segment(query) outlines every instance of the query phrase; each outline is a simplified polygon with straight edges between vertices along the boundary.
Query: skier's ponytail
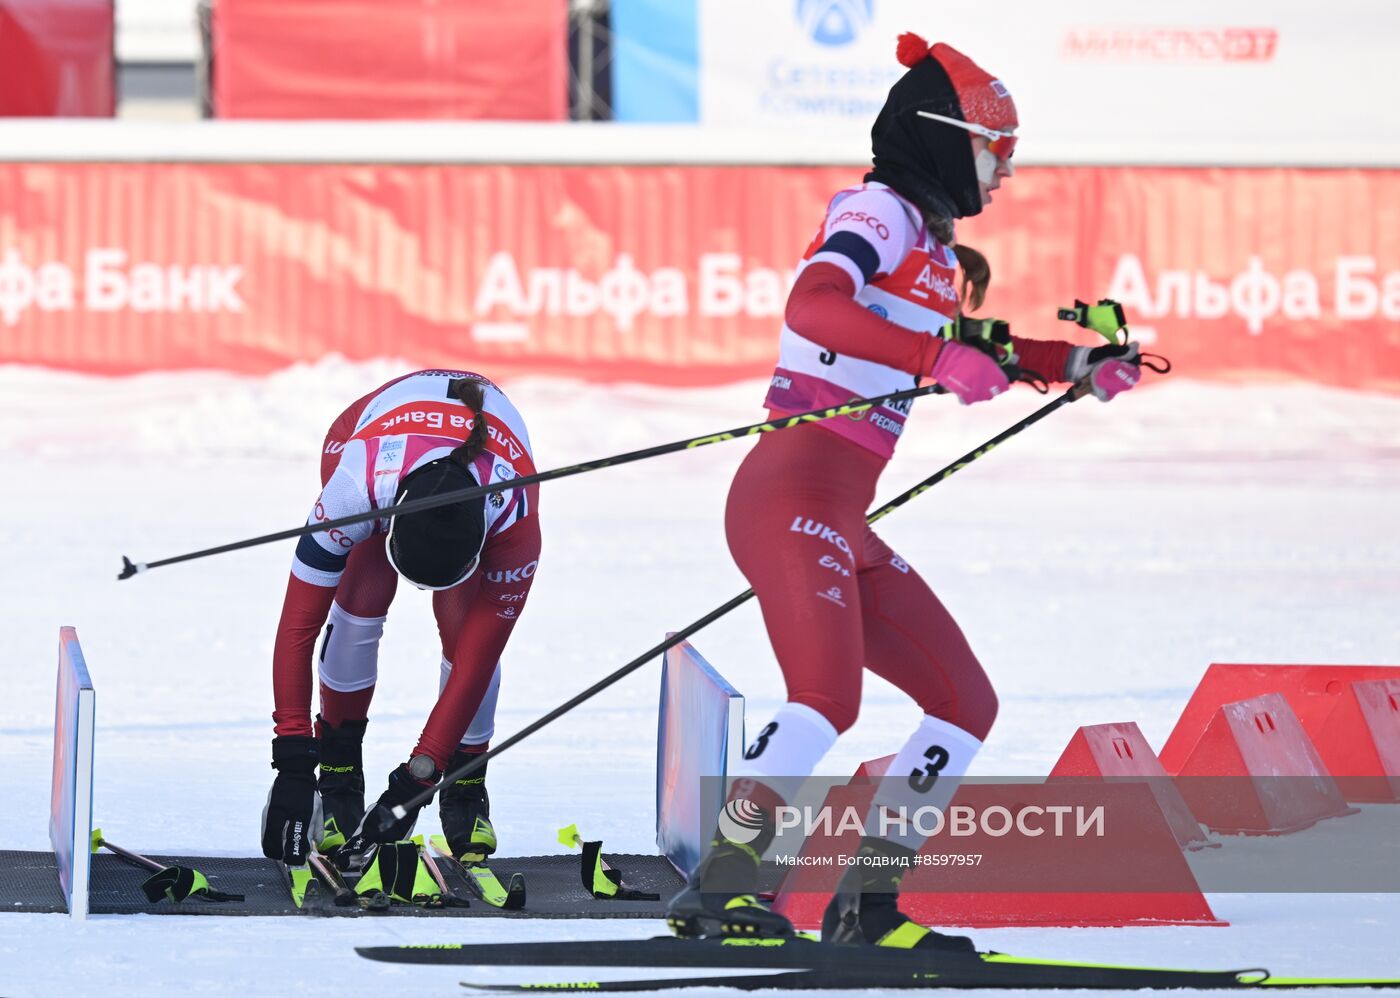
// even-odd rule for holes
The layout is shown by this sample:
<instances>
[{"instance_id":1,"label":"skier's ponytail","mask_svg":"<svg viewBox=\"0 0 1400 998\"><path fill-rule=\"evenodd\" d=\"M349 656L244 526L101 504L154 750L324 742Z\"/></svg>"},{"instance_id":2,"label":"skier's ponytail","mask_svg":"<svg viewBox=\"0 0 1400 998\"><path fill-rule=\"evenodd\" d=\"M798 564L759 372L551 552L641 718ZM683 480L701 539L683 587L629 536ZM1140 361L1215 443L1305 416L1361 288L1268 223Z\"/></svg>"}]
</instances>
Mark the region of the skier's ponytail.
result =
<instances>
[{"instance_id":1,"label":"skier's ponytail","mask_svg":"<svg viewBox=\"0 0 1400 998\"><path fill-rule=\"evenodd\" d=\"M470 410L473 425L468 437L449 457L464 467L469 467L471 462L485 449L488 438L487 424L484 409L484 395L482 382L474 378L460 378L453 382L452 387L454 394L462 404Z\"/></svg>"},{"instance_id":2,"label":"skier's ponytail","mask_svg":"<svg viewBox=\"0 0 1400 998\"><path fill-rule=\"evenodd\" d=\"M926 212L925 220L931 232L938 241L952 249L958 261L962 274L959 291L960 305L964 312L973 312L980 308L984 301L991 277L989 263L981 252L957 241L954 222L951 218L934 216Z\"/></svg>"},{"instance_id":3,"label":"skier's ponytail","mask_svg":"<svg viewBox=\"0 0 1400 998\"><path fill-rule=\"evenodd\" d=\"M957 258L962 272L959 294L962 307L965 311L972 312L980 308L984 301L991 275L988 261L981 252L967 245L956 243L951 246Z\"/></svg>"}]
</instances>

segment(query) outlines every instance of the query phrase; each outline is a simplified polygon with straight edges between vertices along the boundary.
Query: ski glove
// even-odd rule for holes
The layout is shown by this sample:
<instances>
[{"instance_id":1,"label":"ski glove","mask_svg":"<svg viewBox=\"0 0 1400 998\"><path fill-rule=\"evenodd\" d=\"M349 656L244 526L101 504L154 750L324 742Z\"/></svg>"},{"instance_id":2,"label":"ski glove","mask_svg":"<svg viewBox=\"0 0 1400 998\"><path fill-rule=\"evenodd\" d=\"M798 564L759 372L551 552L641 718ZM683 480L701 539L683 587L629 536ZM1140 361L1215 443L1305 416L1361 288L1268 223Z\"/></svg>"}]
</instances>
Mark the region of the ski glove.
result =
<instances>
[{"instance_id":1,"label":"ski glove","mask_svg":"<svg viewBox=\"0 0 1400 998\"><path fill-rule=\"evenodd\" d=\"M314 774L318 763L318 744L315 738L307 736L277 736L272 741L273 756L272 765L278 772L268 796L262 818L262 844L264 855L291 865L304 865L313 845L313 831L320 827L319 802Z\"/></svg>"},{"instance_id":2,"label":"ski glove","mask_svg":"<svg viewBox=\"0 0 1400 998\"><path fill-rule=\"evenodd\" d=\"M345 868L359 867L363 863L373 845L406 840L411 834L423 804L408 808L404 818L398 820L391 811L396 806L403 805L426 789L432 787L442 774L430 756L420 755L397 767L389 776L387 789L366 813L363 819L348 840L336 852L337 864Z\"/></svg>"},{"instance_id":3,"label":"ski glove","mask_svg":"<svg viewBox=\"0 0 1400 998\"><path fill-rule=\"evenodd\" d=\"M1091 348L1079 345L1071 350L1065 366L1064 381L1079 382L1087 377L1088 386L1096 398L1105 402L1135 386L1141 377L1141 362L1138 343L1132 342L1122 345L1108 345Z\"/></svg>"},{"instance_id":4,"label":"ski glove","mask_svg":"<svg viewBox=\"0 0 1400 998\"><path fill-rule=\"evenodd\" d=\"M996 361L981 349L956 341L944 342L928 374L966 405L991 399L1005 391L1009 385L1008 377Z\"/></svg>"},{"instance_id":5,"label":"ski glove","mask_svg":"<svg viewBox=\"0 0 1400 998\"><path fill-rule=\"evenodd\" d=\"M1008 321L991 318L975 318L960 314L952 322L942 328L939 335L946 340L952 340L976 347L993 358L1001 366L1016 363L1015 346Z\"/></svg>"},{"instance_id":6,"label":"ski glove","mask_svg":"<svg viewBox=\"0 0 1400 998\"><path fill-rule=\"evenodd\" d=\"M1111 299L1101 299L1095 306L1076 299L1073 308L1063 308L1058 310L1058 319L1072 321L1084 328L1092 330L1111 342L1118 343L1118 333L1126 329L1126 319L1121 304Z\"/></svg>"}]
</instances>

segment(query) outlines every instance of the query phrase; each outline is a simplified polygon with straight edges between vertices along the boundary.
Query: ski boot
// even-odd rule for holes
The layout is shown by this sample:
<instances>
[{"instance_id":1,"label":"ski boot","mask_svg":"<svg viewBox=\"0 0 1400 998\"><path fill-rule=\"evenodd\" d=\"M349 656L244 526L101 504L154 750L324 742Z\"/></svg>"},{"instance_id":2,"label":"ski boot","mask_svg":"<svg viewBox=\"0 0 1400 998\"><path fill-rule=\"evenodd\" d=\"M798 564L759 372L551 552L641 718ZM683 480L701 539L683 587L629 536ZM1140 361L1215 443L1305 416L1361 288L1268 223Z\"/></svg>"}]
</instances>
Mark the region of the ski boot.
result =
<instances>
[{"instance_id":1,"label":"ski boot","mask_svg":"<svg viewBox=\"0 0 1400 998\"><path fill-rule=\"evenodd\" d=\"M680 938L729 937L792 937L795 933L792 923L783 915L773 912L756 897L760 859L760 854L749 846L737 843L717 834L709 852L688 879L685 888L670 901L667 910L667 923L673 933Z\"/></svg>"},{"instance_id":2,"label":"ski boot","mask_svg":"<svg viewBox=\"0 0 1400 998\"><path fill-rule=\"evenodd\" d=\"M345 720L337 728L318 716L320 735L319 773L317 785L322 804L323 828L318 847L324 853L341 845L362 820L365 809L365 784L362 759L362 744L367 724L367 720Z\"/></svg>"},{"instance_id":3,"label":"ski boot","mask_svg":"<svg viewBox=\"0 0 1400 998\"><path fill-rule=\"evenodd\" d=\"M974 953L975 947L969 938L938 933L912 920L898 909L898 890L903 877L913 863L915 851L884 839L867 837L862 840L856 863L844 874L823 916L821 937L824 942L849 945L871 945L897 949Z\"/></svg>"},{"instance_id":4,"label":"ski boot","mask_svg":"<svg viewBox=\"0 0 1400 998\"><path fill-rule=\"evenodd\" d=\"M484 764L469 775L445 785L439 794L439 813L445 837L452 855L467 864L482 862L497 849L497 840L494 828L489 819L490 802L484 781L486 769ZM469 764L477 755L459 749L450 760L447 772L453 772Z\"/></svg>"}]
</instances>

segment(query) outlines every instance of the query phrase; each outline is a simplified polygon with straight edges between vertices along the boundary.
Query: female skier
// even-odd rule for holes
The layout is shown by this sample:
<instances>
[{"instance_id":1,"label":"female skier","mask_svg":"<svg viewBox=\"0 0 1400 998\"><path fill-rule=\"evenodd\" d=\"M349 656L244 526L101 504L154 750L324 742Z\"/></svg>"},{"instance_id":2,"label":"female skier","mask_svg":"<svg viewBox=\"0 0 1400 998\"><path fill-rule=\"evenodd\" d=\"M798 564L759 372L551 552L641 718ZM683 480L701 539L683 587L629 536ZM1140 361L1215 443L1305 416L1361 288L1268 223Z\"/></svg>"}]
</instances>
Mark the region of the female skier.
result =
<instances>
[{"instance_id":1,"label":"female skier","mask_svg":"<svg viewBox=\"0 0 1400 998\"><path fill-rule=\"evenodd\" d=\"M773 811L795 793L858 713L863 667L892 682L917 702L925 715L878 785L859 852L824 913L825 940L909 948L971 948L967 939L940 935L908 919L897 907L898 883L924 840L909 822L907 833L884 838L871 834L880 808L908 815L925 806L944 807L991 728L998 706L992 686L956 623L929 587L864 522L878 479L903 429L910 402L878 407L862 421L832 420L762 437L738 470L727 501L726 534L735 560L754 590L787 687L788 701L749 745L726 811L744 801L762 825L755 839L741 843L717 830L712 848L668 910L670 925L679 935L786 935L793 926L754 899L759 859L773 838ZM991 353L962 341L978 322L961 317L961 306L980 307L990 275L985 257L954 240L954 219L978 214L1012 173L1017 113L1006 87L953 48L904 34L896 51L907 72L894 84L872 130L873 166L862 184L837 192L803 260L786 306L779 356L765 405L775 416L897 391L930 376L965 404L988 400L1008 389L1008 377ZM1016 364L1051 381L1082 381L1104 402L1137 382L1138 345L1088 347L1011 337Z\"/></svg>"},{"instance_id":2,"label":"female skier","mask_svg":"<svg viewBox=\"0 0 1400 998\"><path fill-rule=\"evenodd\" d=\"M274 728L272 763L277 772L263 816L262 843L266 856L299 865L315 846L327 852L341 845L340 865L357 866L366 852L379 822L366 822L361 746L377 675L378 645L399 576L431 594L441 645L441 693L408 760L393 771L376 808L398 806L487 748L493 731L502 652L524 606L541 551L537 487L511 488L511 479L535 472L526 428L518 411L495 385L476 373L428 369L395 379L354 403L332 423L322 451L321 491L307 523L322 522L427 496L496 484L501 488L483 496L427 510L304 535L297 546L275 643L273 664ZM482 768L471 779L442 789L439 806L444 832L454 855L489 855L496 848ZM313 724L310 712L313 645L324 624L326 629L318 660L320 712ZM415 808L400 822L385 821L384 841L406 838L418 816Z\"/></svg>"}]
</instances>

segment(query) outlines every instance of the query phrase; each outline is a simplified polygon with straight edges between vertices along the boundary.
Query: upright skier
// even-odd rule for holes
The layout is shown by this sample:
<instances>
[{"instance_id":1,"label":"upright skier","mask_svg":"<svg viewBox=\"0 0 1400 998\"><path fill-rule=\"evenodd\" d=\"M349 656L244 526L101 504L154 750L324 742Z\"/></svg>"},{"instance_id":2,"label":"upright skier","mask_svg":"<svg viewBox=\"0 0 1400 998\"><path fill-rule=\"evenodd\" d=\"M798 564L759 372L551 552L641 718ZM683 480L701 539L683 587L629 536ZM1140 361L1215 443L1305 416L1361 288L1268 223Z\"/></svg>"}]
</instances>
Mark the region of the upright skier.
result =
<instances>
[{"instance_id":1,"label":"upright skier","mask_svg":"<svg viewBox=\"0 0 1400 998\"><path fill-rule=\"evenodd\" d=\"M408 760L391 773L376 808L392 809L487 748L493 733L501 655L525 604L541 551L537 486L511 488L511 479L535 472L527 430L519 412L493 383L467 371L428 370L395 379L354 403L333 422L324 442L321 469L322 489L307 523L323 522L409 500L487 484L501 487L484 497L304 535L297 546L275 643L273 664L274 728L272 763L277 772L263 815L262 846L267 857L303 864L311 847L342 848L338 860L356 866L371 843L373 822L366 822L362 743L378 671L378 646L399 575L420 589L430 590L441 644L440 695ZM454 854L490 855L496 846L482 768L471 779L445 788L439 796L443 830ZM320 711L313 725L311 714L313 645L325 625L318 664ZM417 816L416 807L402 822L387 821L386 841L408 837Z\"/></svg>"},{"instance_id":2,"label":"upright skier","mask_svg":"<svg viewBox=\"0 0 1400 998\"><path fill-rule=\"evenodd\" d=\"M913 813L926 806L945 807L993 724L998 704L991 684L955 621L925 582L868 527L864 517L906 421L909 402L877 407L865 420L831 420L761 437L738 471L727 500L726 531L733 557L755 591L789 697L751 744L729 797L746 799L768 819L758 837L745 845L717 833L711 849L669 909L669 921L678 935L785 935L793 926L754 899L759 860L773 838L773 810L795 793L858 713L863 667L892 682L916 701L925 715L878 785L871 812ZM1012 173L1017 113L1006 87L953 48L904 34L897 55L908 71L894 84L872 128L873 166L864 183L836 193L804 258L786 306L778 363L765 404L777 416L896 391L931 376L965 404L989 400L1008 389L1008 377L992 353L963 341L983 324L960 315L982 303L991 272L981 254L954 241L954 219L979 214ZM972 948L967 939L940 935L908 919L897 907L900 880L924 841L910 821L907 833L884 839L868 833L824 914L825 940L907 948ZM1086 381L1101 401L1133 386L1140 375L1137 344L1094 347L1010 337L1016 363L1052 381Z\"/></svg>"}]
</instances>

